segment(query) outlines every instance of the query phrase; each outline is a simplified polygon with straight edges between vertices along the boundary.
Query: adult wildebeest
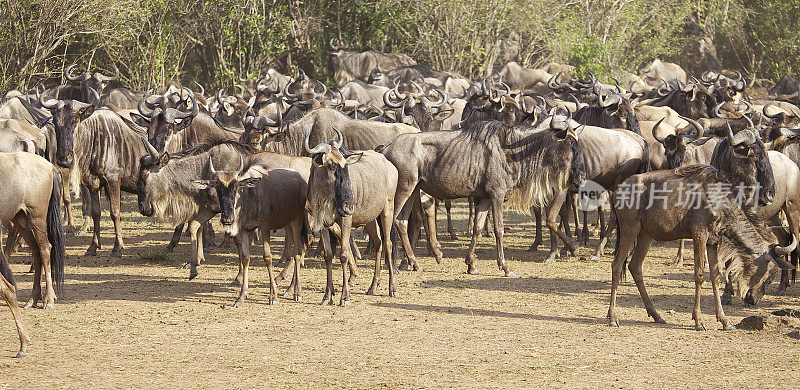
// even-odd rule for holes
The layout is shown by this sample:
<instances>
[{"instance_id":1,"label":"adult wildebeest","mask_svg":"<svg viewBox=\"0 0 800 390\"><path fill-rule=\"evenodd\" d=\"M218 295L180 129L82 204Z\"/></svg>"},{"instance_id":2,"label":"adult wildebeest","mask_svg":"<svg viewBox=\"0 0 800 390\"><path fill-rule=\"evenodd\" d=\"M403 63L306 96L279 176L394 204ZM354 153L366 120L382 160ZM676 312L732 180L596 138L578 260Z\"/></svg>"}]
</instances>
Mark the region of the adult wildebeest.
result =
<instances>
[{"instance_id":1,"label":"adult wildebeest","mask_svg":"<svg viewBox=\"0 0 800 390\"><path fill-rule=\"evenodd\" d=\"M341 228L341 239L339 247L339 255L343 271L343 281L340 305L348 305L350 298L347 273L348 259L352 257L349 244L351 228L365 226L377 249L373 279L367 295L375 294L379 286L382 250L389 273L389 296L396 297L397 293L394 277L394 268L391 263L391 254L392 250L390 234L394 215L394 199L398 182L398 171L382 154L372 151L354 153L343 147L343 137L337 130L337 139L319 144L311 150L307 136L304 142L307 152L313 156L313 165L310 177L308 197L313 232L322 234L325 254L327 281L323 305L332 303L333 295L332 261L333 255L328 234L324 229L338 223Z\"/></svg>"},{"instance_id":2,"label":"adult wildebeest","mask_svg":"<svg viewBox=\"0 0 800 390\"><path fill-rule=\"evenodd\" d=\"M687 77L686 73L679 65L668 62L664 62L659 59L655 59L650 65L640 70L640 74L648 84L656 88L664 82L669 82L673 80L677 80L686 83L687 81Z\"/></svg>"},{"instance_id":3,"label":"adult wildebeest","mask_svg":"<svg viewBox=\"0 0 800 390\"><path fill-rule=\"evenodd\" d=\"M375 50L369 50L360 52L344 48L340 46L335 46L331 41L331 47L330 68L333 73L333 77L339 86L341 86L352 80L359 79L365 81L369 75L370 71L375 68L379 68L384 71L390 71L402 66L416 65L416 61L404 54L385 53Z\"/></svg>"},{"instance_id":4,"label":"adult wildebeest","mask_svg":"<svg viewBox=\"0 0 800 390\"><path fill-rule=\"evenodd\" d=\"M614 93L607 90L600 90L598 96L598 107L586 106L578 110L575 114L574 118L578 123L607 128L619 128L626 129L636 134L641 135L638 120L634 112L634 109L628 97L621 93Z\"/></svg>"},{"instance_id":5,"label":"adult wildebeest","mask_svg":"<svg viewBox=\"0 0 800 390\"><path fill-rule=\"evenodd\" d=\"M507 276L513 275L505 260L502 243L503 229L503 204L505 200L525 213L533 206L545 207L546 215L558 213L570 187L577 188L585 177L585 168L578 136L581 129L575 130L569 118L558 116L543 121L539 128L524 126L509 126L500 122L478 122L461 131L439 131L400 136L380 151L398 168L399 175L398 190L395 199L395 210L400 210L397 224L409 262L414 268L418 268L407 234L407 224L411 203L406 201L417 191L422 190L437 199L449 199L473 197L479 200L472 238L466 259L468 273L478 273L474 263L474 249L491 206L494 217L493 221L498 252L497 263ZM558 228L554 219L548 218L548 227L575 253L575 248ZM441 255L435 242L431 244L438 261Z\"/></svg>"},{"instance_id":6,"label":"adult wildebeest","mask_svg":"<svg viewBox=\"0 0 800 390\"><path fill-rule=\"evenodd\" d=\"M32 250L34 275L32 296L25 305L26 308L35 307L41 299L43 309L53 308L56 294L63 296L65 252L59 206L59 174L50 163L40 156L24 152L0 153L0 181L4 184L0 192L0 223L5 225L12 223ZM8 304L15 319L20 340L20 349L16 357L25 356L28 339L21 326L16 298L16 286L5 256L0 253L0 292ZM45 290L42 296L41 279L45 279Z\"/></svg>"},{"instance_id":7,"label":"adult wildebeest","mask_svg":"<svg viewBox=\"0 0 800 390\"><path fill-rule=\"evenodd\" d=\"M55 131L56 144L55 163L59 166L66 168L72 168L74 161L74 148L72 135L80 123L92 115L97 105L99 99L99 95L94 89L90 89L90 98L87 103L70 99L66 100L56 99L52 99L44 100L44 95L40 95L39 100L39 104L44 108L49 110L52 116L52 121Z\"/></svg>"},{"instance_id":8,"label":"adult wildebeest","mask_svg":"<svg viewBox=\"0 0 800 390\"><path fill-rule=\"evenodd\" d=\"M729 183L723 173L708 165L693 165L671 170L665 170L635 175L623 183L629 191L617 191L613 197L618 220L618 233L617 250L612 265L612 287L608 317L610 326L619 326L616 305L617 290L624 273L624 264L632 248L633 253L628 267L633 277L648 314L657 324L665 322L654 308L645 288L642 273L642 263L653 241L670 241L680 239L693 239L695 251L695 287L693 316L696 330L705 330L700 311L700 290L704 280L703 264L708 260L716 310L716 317L725 330L734 329L723 312L719 291L720 263L726 264L726 271L732 278L746 282L749 288L747 301L754 303L760 296L755 295L762 290L778 269L792 267L782 257L796 248L797 240L787 247L776 246L774 236L761 225L750 221L734 200L720 194L720 188ZM697 196L688 202L681 200L685 183L697 184Z\"/></svg>"},{"instance_id":9,"label":"adult wildebeest","mask_svg":"<svg viewBox=\"0 0 800 390\"><path fill-rule=\"evenodd\" d=\"M106 76L96 71L93 75L87 71L80 75L74 76L70 73L77 64L73 64L64 69L63 73L65 78L74 84L68 85L60 86L46 93L47 98L54 98L60 100L68 100L89 101L94 93L101 94L110 81L115 80L120 76L119 70L114 64L112 67L115 73L114 76Z\"/></svg>"},{"instance_id":10,"label":"adult wildebeest","mask_svg":"<svg viewBox=\"0 0 800 390\"><path fill-rule=\"evenodd\" d=\"M500 80L509 85L513 90L522 91L533 91L539 93L545 93L549 92L548 82L554 75L540 69L532 69L526 68L513 61L506 64L498 73Z\"/></svg>"}]
</instances>

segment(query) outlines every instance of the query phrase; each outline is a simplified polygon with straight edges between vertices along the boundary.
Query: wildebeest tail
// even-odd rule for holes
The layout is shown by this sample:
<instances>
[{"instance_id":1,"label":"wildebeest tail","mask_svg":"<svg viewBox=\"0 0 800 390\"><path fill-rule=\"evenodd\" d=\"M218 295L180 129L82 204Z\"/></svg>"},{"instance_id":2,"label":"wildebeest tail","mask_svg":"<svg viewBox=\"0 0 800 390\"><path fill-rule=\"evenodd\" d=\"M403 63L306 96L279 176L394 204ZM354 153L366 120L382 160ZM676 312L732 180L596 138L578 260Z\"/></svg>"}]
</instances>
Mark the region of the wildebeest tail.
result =
<instances>
[{"instance_id":1,"label":"wildebeest tail","mask_svg":"<svg viewBox=\"0 0 800 390\"><path fill-rule=\"evenodd\" d=\"M616 226L616 231L615 246L613 255L616 257L618 253L620 245L620 239L621 235L620 230L620 225L619 218L615 218ZM625 254L625 260L623 261L623 265L620 277L622 282L626 281L626 271L628 259L628 254ZM616 213L614 206L612 201L611 206L611 212Z\"/></svg>"},{"instance_id":2,"label":"wildebeest tail","mask_svg":"<svg viewBox=\"0 0 800 390\"><path fill-rule=\"evenodd\" d=\"M795 250L790 253L790 259L791 263L794 267L791 271L791 281L793 285L796 281L797 270L798 264L798 252L800 252L800 248L796 248Z\"/></svg>"},{"instance_id":3,"label":"wildebeest tail","mask_svg":"<svg viewBox=\"0 0 800 390\"><path fill-rule=\"evenodd\" d=\"M640 165L639 169L636 173L643 173L651 171L650 160L650 147L646 141L644 142L642 158L643 160Z\"/></svg>"},{"instance_id":4,"label":"wildebeest tail","mask_svg":"<svg viewBox=\"0 0 800 390\"><path fill-rule=\"evenodd\" d=\"M3 251L0 249L0 273L16 290L16 285L14 277Z\"/></svg>"},{"instance_id":5,"label":"wildebeest tail","mask_svg":"<svg viewBox=\"0 0 800 390\"><path fill-rule=\"evenodd\" d=\"M60 202L61 180L59 172L53 169L53 179L51 196L49 202L47 214L47 227L48 239L51 245L51 254L50 258L51 270L54 285L57 295L63 296L64 278L65 253L64 238L60 210Z\"/></svg>"}]
</instances>

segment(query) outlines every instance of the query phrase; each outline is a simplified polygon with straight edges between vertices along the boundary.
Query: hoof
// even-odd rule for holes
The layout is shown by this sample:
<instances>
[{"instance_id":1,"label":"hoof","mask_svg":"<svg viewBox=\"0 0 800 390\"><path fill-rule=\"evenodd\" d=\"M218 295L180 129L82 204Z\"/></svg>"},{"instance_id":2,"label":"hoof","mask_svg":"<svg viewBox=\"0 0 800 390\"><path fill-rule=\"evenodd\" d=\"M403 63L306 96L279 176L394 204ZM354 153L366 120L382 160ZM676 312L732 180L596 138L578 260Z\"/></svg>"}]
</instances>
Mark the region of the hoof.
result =
<instances>
[{"instance_id":1,"label":"hoof","mask_svg":"<svg viewBox=\"0 0 800 390\"><path fill-rule=\"evenodd\" d=\"M412 267L408 264L406 263L402 263L398 268L398 270L405 271L411 271L412 269Z\"/></svg>"},{"instance_id":2,"label":"hoof","mask_svg":"<svg viewBox=\"0 0 800 390\"><path fill-rule=\"evenodd\" d=\"M602 260L600 258L600 257L593 255L591 256L590 256L589 260L594 262Z\"/></svg>"},{"instance_id":3,"label":"hoof","mask_svg":"<svg viewBox=\"0 0 800 390\"><path fill-rule=\"evenodd\" d=\"M732 331L737 329L734 325L730 325L728 326L723 328L724 331Z\"/></svg>"},{"instance_id":4,"label":"hoof","mask_svg":"<svg viewBox=\"0 0 800 390\"><path fill-rule=\"evenodd\" d=\"M518 277L517 276L513 271L509 271L505 273L505 277L514 278Z\"/></svg>"},{"instance_id":5,"label":"hoof","mask_svg":"<svg viewBox=\"0 0 800 390\"><path fill-rule=\"evenodd\" d=\"M653 317L654 323L662 324L666 324L666 321L662 318L659 316Z\"/></svg>"},{"instance_id":6,"label":"hoof","mask_svg":"<svg viewBox=\"0 0 800 390\"><path fill-rule=\"evenodd\" d=\"M294 295L293 298L294 301L297 302L301 302L301 296L299 295Z\"/></svg>"},{"instance_id":7,"label":"hoof","mask_svg":"<svg viewBox=\"0 0 800 390\"><path fill-rule=\"evenodd\" d=\"M121 258L122 256L122 255L121 251L115 250L116 251L112 251L110 255L112 257Z\"/></svg>"},{"instance_id":8,"label":"hoof","mask_svg":"<svg viewBox=\"0 0 800 390\"><path fill-rule=\"evenodd\" d=\"M341 300L339 305L342 306L349 306L351 305L350 300Z\"/></svg>"},{"instance_id":9,"label":"hoof","mask_svg":"<svg viewBox=\"0 0 800 390\"><path fill-rule=\"evenodd\" d=\"M730 305L732 302L731 298L727 297L722 297L721 300L721 304L724 305Z\"/></svg>"},{"instance_id":10,"label":"hoof","mask_svg":"<svg viewBox=\"0 0 800 390\"><path fill-rule=\"evenodd\" d=\"M375 295L375 289L374 287L370 287L366 292L365 294L368 295Z\"/></svg>"},{"instance_id":11,"label":"hoof","mask_svg":"<svg viewBox=\"0 0 800 390\"><path fill-rule=\"evenodd\" d=\"M192 271L194 272L190 272L189 276L189 280L192 280L198 276L198 272L196 271Z\"/></svg>"},{"instance_id":12,"label":"hoof","mask_svg":"<svg viewBox=\"0 0 800 390\"><path fill-rule=\"evenodd\" d=\"M43 310L46 310L53 309L55 305L53 304L55 303L44 303L42 307Z\"/></svg>"},{"instance_id":13,"label":"hoof","mask_svg":"<svg viewBox=\"0 0 800 390\"><path fill-rule=\"evenodd\" d=\"M441 253L440 253L435 256L435 261L436 259L437 264L441 264L443 257Z\"/></svg>"},{"instance_id":14,"label":"hoof","mask_svg":"<svg viewBox=\"0 0 800 390\"><path fill-rule=\"evenodd\" d=\"M528 252L534 252L538 251L538 245L540 244L531 244L527 249Z\"/></svg>"},{"instance_id":15,"label":"hoof","mask_svg":"<svg viewBox=\"0 0 800 390\"><path fill-rule=\"evenodd\" d=\"M610 327L618 328L619 326L618 322L614 321L610 321L608 325Z\"/></svg>"},{"instance_id":16,"label":"hoof","mask_svg":"<svg viewBox=\"0 0 800 390\"><path fill-rule=\"evenodd\" d=\"M323 299L321 303L322 306L333 305L333 301L332 298L325 298L327 299Z\"/></svg>"},{"instance_id":17,"label":"hoof","mask_svg":"<svg viewBox=\"0 0 800 390\"><path fill-rule=\"evenodd\" d=\"M28 355L28 353L24 351L20 351L16 354L15 358L20 358L24 357Z\"/></svg>"},{"instance_id":18,"label":"hoof","mask_svg":"<svg viewBox=\"0 0 800 390\"><path fill-rule=\"evenodd\" d=\"M543 263L548 264L554 263L555 261L559 256L557 252L553 252L545 259L544 259Z\"/></svg>"},{"instance_id":19,"label":"hoof","mask_svg":"<svg viewBox=\"0 0 800 390\"><path fill-rule=\"evenodd\" d=\"M276 303L276 299L273 297L269 298L268 297L267 304L270 305L274 305Z\"/></svg>"},{"instance_id":20,"label":"hoof","mask_svg":"<svg viewBox=\"0 0 800 390\"><path fill-rule=\"evenodd\" d=\"M398 292L396 291L391 291L390 289L389 294L389 296L392 297L396 298L400 296Z\"/></svg>"},{"instance_id":21,"label":"hoof","mask_svg":"<svg viewBox=\"0 0 800 390\"><path fill-rule=\"evenodd\" d=\"M30 300L28 300L23 306L23 308L27 308L25 309L32 308L34 305L34 303L32 299Z\"/></svg>"},{"instance_id":22,"label":"hoof","mask_svg":"<svg viewBox=\"0 0 800 390\"><path fill-rule=\"evenodd\" d=\"M188 269L190 268L190 264L191 263L187 262L180 268L183 269Z\"/></svg>"},{"instance_id":23,"label":"hoof","mask_svg":"<svg viewBox=\"0 0 800 390\"><path fill-rule=\"evenodd\" d=\"M476 268L472 268L467 270L467 274L474 275L480 275L481 273Z\"/></svg>"},{"instance_id":24,"label":"hoof","mask_svg":"<svg viewBox=\"0 0 800 390\"><path fill-rule=\"evenodd\" d=\"M241 283L236 278L229 283L229 286L241 286Z\"/></svg>"},{"instance_id":25,"label":"hoof","mask_svg":"<svg viewBox=\"0 0 800 390\"><path fill-rule=\"evenodd\" d=\"M787 295L787 292L784 290L778 290L773 294L776 296L783 296Z\"/></svg>"},{"instance_id":26,"label":"hoof","mask_svg":"<svg viewBox=\"0 0 800 390\"><path fill-rule=\"evenodd\" d=\"M237 300L233 305L233 307L237 308L241 307L243 303L242 300Z\"/></svg>"},{"instance_id":27,"label":"hoof","mask_svg":"<svg viewBox=\"0 0 800 390\"><path fill-rule=\"evenodd\" d=\"M85 256L97 256L97 252L96 249L87 249L87 250L84 255Z\"/></svg>"},{"instance_id":28,"label":"hoof","mask_svg":"<svg viewBox=\"0 0 800 390\"><path fill-rule=\"evenodd\" d=\"M703 325L698 325L700 326L695 326L695 330L698 331L705 331L707 330L705 326Z\"/></svg>"}]
</instances>

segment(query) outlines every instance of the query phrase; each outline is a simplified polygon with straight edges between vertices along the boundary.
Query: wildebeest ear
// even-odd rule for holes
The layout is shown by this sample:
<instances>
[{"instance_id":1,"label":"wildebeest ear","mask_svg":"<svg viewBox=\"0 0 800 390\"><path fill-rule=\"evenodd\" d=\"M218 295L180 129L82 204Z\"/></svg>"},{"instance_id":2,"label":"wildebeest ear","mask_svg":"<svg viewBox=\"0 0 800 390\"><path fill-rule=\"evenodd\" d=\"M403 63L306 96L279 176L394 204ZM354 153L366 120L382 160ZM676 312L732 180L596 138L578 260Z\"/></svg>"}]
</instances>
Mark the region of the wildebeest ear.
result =
<instances>
[{"instance_id":1,"label":"wildebeest ear","mask_svg":"<svg viewBox=\"0 0 800 390\"><path fill-rule=\"evenodd\" d=\"M85 108L79 111L79 116L81 120L84 120L88 118L94 111L95 107L94 105L90 105Z\"/></svg>"},{"instance_id":2,"label":"wildebeest ear","mask_svg":"<svg viewBox=\"0 0 800 390\"><path fill-rule=\"evenodd\" d=\"M441 110L437 113L433 115L433 119L437 120L438 121L443 121L448 118L453 114L454 110L452 109L445 109Z\"/></svg>"},{"instance_id":3,"label":"wildebeest ear","mask_svg":"<svg viewBox=\"0 0 800 390\"><path fill-rule=\"evenodd\" d=\"M363 154L364 153L357 153L351 155L346 158L346 163L348 164L352 164L357 162L362 158Z\"/></svg>"},{"instance_id":4,"label":"wildebeest ear","mask_svg":"<svg viewBox=\"0 0 800 390\"><path fill-rule=\"evenodd\" d=\"M163 153L162 154L159 158L158 164L162 167L166 165L169 161L170 160L170 156L167 152Z\"/></svg>"},{"instance_id":5,"label":"wildebeest ear","mask_svg":"<svg viewBox=\"0 0 800 390\"><path fill-rule=\"evenodd\" d=\"M192 182L195 186L196 188L201 190L208 189L210 186L210 181L208 180L192 180Z\"/></svg>"},{"instance_id":6,"label":"wildebeest ear","mask_svg":"<svg viewBox=\"0 0 800 390\"><path fill-rule=\"evenodd\" d=\"M244 179L240 181L240 185L244 187L248 187L250 188L258 186L258 182L259 183L261 179L260 175L259 177L252 177Z\"/></svg>"},{"instance_id":7,"label":"wildebeest ear","mask_svg":"<svg viewBox=\"0 0 800 390\"><path fill-rule=\"evenodd\" d=\"M137 113L130 113L130 116L134 123L141 127L147 128L150 124L149 120L145 117Z\"/></svg>"}]
</instances>

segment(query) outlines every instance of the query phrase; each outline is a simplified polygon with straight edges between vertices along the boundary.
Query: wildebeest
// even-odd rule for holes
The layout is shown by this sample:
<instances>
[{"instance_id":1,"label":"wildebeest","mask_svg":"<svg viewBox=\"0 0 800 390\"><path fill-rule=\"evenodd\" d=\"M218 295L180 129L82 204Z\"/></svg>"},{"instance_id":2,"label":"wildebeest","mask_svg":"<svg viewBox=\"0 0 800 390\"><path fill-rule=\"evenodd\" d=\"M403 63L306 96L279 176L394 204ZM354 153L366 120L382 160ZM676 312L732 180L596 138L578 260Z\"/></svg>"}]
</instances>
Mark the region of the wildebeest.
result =
<instances>
[{"instance_id":1,"label":"wildebeest","mask_svg":"<svg viewBox=\"0 0 800 390\"><path fill-rule=\"evenodd\" d=\"M503 229L503 206L504 200L525 213L533 206L545 207L546 214L558 212L566 198L569 188L577 188L585 177L585 168L578 136L581 129L575 130L570 119L558 115L557 119L549 118L537 128L525 126L511 126L495 121L476 123L461 131L430 132L400 136L380 151L398 168L399 175L398 190L395 199L395 210L400 212L397 222L406 254L414 268L418 268L406 231L411 202L405 202L417 191L422 190L437 199L451 199L473 197L479 200L472 238L466 258L467 272L473 274L478 273L474 264L476 244L491 206L496 241L498 249L497 263L507 276L513 275L505 260L502 243ZM574 253L576 248L558 228L557 223L548 221L548 226ZM438 261L441 255L435 243L431 243Z\"/></svg>"},{"instance_id":2,"label":"wildebeest","mask_svg":"<svg viewBox=\"0 0 800 390\"><path fill-rule=\"evenodd\" d=\"M41 299L43 309L53 308L56 294L63 296L65 251L61 221L59 200L61 186L59 182L59 174L51 164L42 157L26 152L0 153L0 180L4 184L0 192L0 223L5 225L12 223L31 249L33 256L33 289L31 298L25 304L26 308L35 307ZM19 321L19 313L16 301L16 286L5 256L0 255L0 276L0 292L8 304L16 321L20 340L20 349L16 357L25 356L28 340ZM41 283L45 279L45 290L43 295Z\"/></svg>"},{"instance_id":3,"label":"wildebeest","mask_svg":"<svg viewBox=\"0 0 800 390\"><path fill-rule=\"evenodd\" d=\"M290 240L294 266L293 292L295 301L300 301L300 281L299 270L306 248L306 240L303 233L308 175L311 160L307 158L273 155L267 156L254 156L245 166L244 159L240 156L238 166L232 170L218 170L214 168L213 160L210 156L202 178L192 181L200 190L215 189L218 198L222 224L236 240L240 261L241 290L234 306L240 306L247 297L249 284L250 234L258 228L264 236L264 258L269 274L270 283L269 304L274 303L276 298L276 285L272 270L272 261L269 239L271 230L286 229L286 239ZM259 159L273 160L266 165L258 164ZM274 159L281 159L280 163Z\"/></svg>"},{"instance_id":4,"label":"wildebeest","mask_svg":"<svg viewBox=\"0 0 800 390\"><path fill-rule=\"evenodd\" d=\"M623 183L630 191L615 193L614 199L618 222L617 250L612 265L612 287L608 317L610 326L619 326L616 304L617 290L624 273L624 264L632 248L633 253L628 267L633 277L649 316L657 323L665 322L655 309L646 291L642 274L642 263L653 241L670 241L680 239L693 239L695 255L694 270L695 287L693 316L696 330L705 330L700 308L700 290L704 280L703 264L708 261L717 317L725 330L735 329L723 312L719 290L720 263L725 264L730 279L743 281L749 288L746 301L752 303L758 300L756 294L762 290L778 269L792 267L782 257L796 248L797 238L787 247L776 245L774 236L760 224L751 222L733 199L720 195L719 186L729 183L723 173L708 165L692 165L672 170L665 170L635 175ZM696 201L689 202L681 201L682 189L687 182L698 185Z\"/></svg>"},{"instance_id":5,"label":"wildebeest","mask_svg":"<svg viewBox=\"0 0 800 390\"><path fill-rule=\"evenodd\" d=\"M373 280L366 294L375 294L379 286L381 263L381 255L383 251L389 274L389 296L397 296L394 271L391 261L392 248L390 235L394 213L394 200L398 182L397 169L382 154L372 151L353 153L343 146L343 137L337 130L337 138L310 149L307 136L304 143L307 151L313 158L313 165L310 177L308 197L313 232L322 234L325 254L327 281L323 305L332 303L333 295L332 262L333 256L327 231L322 229L332 226L335 221L341 228L341 239L338 252L343 270L343 280L340 304L345 305L349 303L350 297L347 274L348 259L352 257L349 244L351 228L365 226L377 249Z\"/></svg>"},{"instance_id":6,"label":"wildebeest","mask_svg":"<svg viewBox=\"0 0 800 390\"><path fill-rule=\"evenodd\" d=\"M626 129L634 133L641 135L638 120L634 112L634 109L628 97L620 93L615 93L605 90L600 90L598 97L598 107L588 106L582 108L575 113L575 119L578 123L594 126L609 128L621 128Z\"/></svg>"},{"instance_id":7,"label":"wildebeest","mask_svg":"<svg viewBox=\"0 0 800 390\"><path fill-rule=\"evenodd\" d=\"M65 78L73 83L72 85L63 85L55 88L47 92L48 99L88 101L92 98L93 93L102 94L104 89L110 81L115 80L119 77L119 70L114 64L112 67L115 73L114 76L106 76L98 72L93 74L87 71L82 74L75 76L71 74L72 69L77 65L73 64L64 69L63 73Z\"/></svg>"},{"instance_id":8,"label":"wildebeest","mask_svg":"<svg viewBox=\"0 0 800 390\"><path fill-rule=\"evenodd\" d=\"M74 161L73 139L72 135L80 123L88 118L94 111L99 99L99 95L94 89L90 89L90 99L86 102L70 99L66 100L56 99L43 100L44 96L40 94L39 104L44 108L49 110L53 118L52 122L55 128L56 144L55 163L59 166L66 168L72 168Z\"/></svg>"},{"instance_id":9,"label":"wildebeest","mask_svg":"<svg viewBox=\"0 0 800 390\"><path fill-rule=\"evenodd\" d=\"M687 76L685 71L678 65L673 63L661 61L660 59L655 59L650 65L640 70L640 74L648 84L656 88L664 82L669 82L673 80L677 80L686 83L687 81Z\"/></svg>"},{"instance_id":10,"label":"wildebeest","mask_svg":"<svg viewBox=\"0 0 800 390\"><path fill-rule=\"evenodd\" d=\"M403 54L385 53L375 50L369 50L360 52L334 45L331 41L331 50L330 64L334 79L340 87L348 82L357 79L365 82L371 70L378 68L388 72L402 66L416 65L416 61Z\"/></svg>"},{"instance_id":11,"label":"wildebeest","mask_svg":"<svg viewBox=\"0 0 800 390\"><path fill-rule=\"evenodd\" d=\"M508 63L499 71L498 75L502 81L509 85L513 90L524 91L532 91L540 93L545 93L549 92L548 82L554 75L540 69L532 69L526 68L513 61Z\"/></svg>"}]
</instances>

